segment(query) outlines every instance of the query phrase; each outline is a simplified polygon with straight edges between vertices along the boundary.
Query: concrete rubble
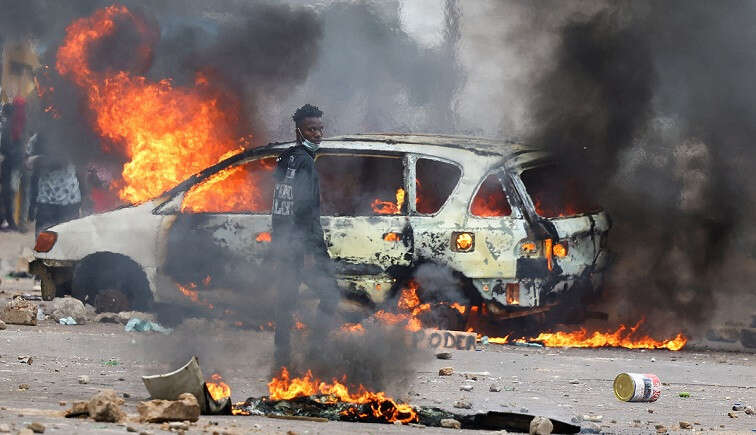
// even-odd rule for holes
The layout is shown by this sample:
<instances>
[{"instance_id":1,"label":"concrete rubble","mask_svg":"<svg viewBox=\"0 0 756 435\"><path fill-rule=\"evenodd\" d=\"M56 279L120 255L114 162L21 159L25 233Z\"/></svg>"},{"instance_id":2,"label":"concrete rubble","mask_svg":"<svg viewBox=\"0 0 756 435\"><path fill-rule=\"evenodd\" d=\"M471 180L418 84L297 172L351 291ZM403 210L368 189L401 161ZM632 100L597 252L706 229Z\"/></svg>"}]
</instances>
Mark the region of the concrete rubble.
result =
<instances>
[{"instance_id":1,"label":"concrete rubble","mask_svg":"<svg viewBox=\"0 0 756 435\"><path fill-rule=\"evenodd\" d=\"M97 393L88 401L88 408L89 416L96 421L105 422L118 422L126 419L126 414L121 408L125 401L112 389L106 389Z\"/></svg>"},{"instance_id":2,"label":"concrete rubble","mask_svg":"<svg viewBox=\"0 0 756 435\"><path fill-rule=\"evenodd\" d=\"M140 422L156 423L176 421L197 421L200 415L200 406L195 396L189 393L184 393L179 396L178 400L162 400L158 399L154 400L140 402L137 406L137 410L140 416Z\"/></svg>"},{"instance_id":3,"label":"concrete rubble","mask_svg":"<svg viewBox=\"0 0 756 435\"><path fill-rule=\"evenodd\" d=\"M0 319L7 324L26 325L35 326L37 322L38 305L37 304L20 297L16 297L7 303L0 312Z\"/></svg>"},{"instance_id":4,"label":"concrete rubble","mask_svg":"<svg viewBox=\"0 0 756 435\"><path fill-rule=\"evenodd\" d=\"M51 305L51 316L56 322L60 322L61 319L69 318L73 318L77 324L83 324L87 322L88 314L85 304L78 299L70 297L65 297L63 298L55 298L50 305Z\"/></svg>"},{"instance_id":5,"label":"concrete rubble","mask_svg":"<svg viewBox=\"0 0 756 435\"><path fill-rule=\"evenodd\" d=\"M548 418L541 416L536 416L531 420L529 430L529 435L550 435L554 428L553 424Z\"/></svg>"}]
</instances>

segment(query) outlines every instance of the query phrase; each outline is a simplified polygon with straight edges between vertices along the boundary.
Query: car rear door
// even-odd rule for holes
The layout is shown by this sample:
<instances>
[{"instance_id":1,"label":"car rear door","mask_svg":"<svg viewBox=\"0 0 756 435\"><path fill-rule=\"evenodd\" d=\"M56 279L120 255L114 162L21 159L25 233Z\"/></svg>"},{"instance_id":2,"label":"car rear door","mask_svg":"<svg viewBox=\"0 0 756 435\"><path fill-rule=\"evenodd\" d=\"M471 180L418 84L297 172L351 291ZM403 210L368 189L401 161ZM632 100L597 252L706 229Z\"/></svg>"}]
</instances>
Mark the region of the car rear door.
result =
<instances>
[{"instance_id":1,"label":"car rear door","mask_svg":"<svg viewBox=\"0 0 756 435\"><path fill-rule=\"evenodd\" d=\"M393 283L391 277L401 268L411 264L412 236L407 213L407 200L405 184L405 155L397 153L365 153L322 151L315 160L320 180L321 202L321 219L329 254L335 262L337 271L342 284L366 292L373 301L382 301Z\"/></svg>"}]
</instances>

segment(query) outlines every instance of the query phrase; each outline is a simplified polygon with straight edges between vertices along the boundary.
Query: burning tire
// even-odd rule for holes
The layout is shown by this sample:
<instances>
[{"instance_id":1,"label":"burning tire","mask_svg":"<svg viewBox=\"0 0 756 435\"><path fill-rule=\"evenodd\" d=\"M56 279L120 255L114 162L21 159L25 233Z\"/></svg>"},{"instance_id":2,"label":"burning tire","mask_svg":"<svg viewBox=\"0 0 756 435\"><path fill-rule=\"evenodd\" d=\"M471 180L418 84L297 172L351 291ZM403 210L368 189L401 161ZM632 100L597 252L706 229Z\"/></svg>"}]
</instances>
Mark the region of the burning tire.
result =
<instances>
[{"instance_id":1,"label":"burning tire","mask_svg":"<svg viewBox=\"0 0 756 435\"><path fill-rule=\"evenodd\" d=\"M130 309L135 310L145 310L150 308L152 297L146 275L138 264L126 256L109 252L101 252L85 257L75 267L72 285L72 295L85 302L95 305L99 312Z\"/></svg>"}]
</instances>

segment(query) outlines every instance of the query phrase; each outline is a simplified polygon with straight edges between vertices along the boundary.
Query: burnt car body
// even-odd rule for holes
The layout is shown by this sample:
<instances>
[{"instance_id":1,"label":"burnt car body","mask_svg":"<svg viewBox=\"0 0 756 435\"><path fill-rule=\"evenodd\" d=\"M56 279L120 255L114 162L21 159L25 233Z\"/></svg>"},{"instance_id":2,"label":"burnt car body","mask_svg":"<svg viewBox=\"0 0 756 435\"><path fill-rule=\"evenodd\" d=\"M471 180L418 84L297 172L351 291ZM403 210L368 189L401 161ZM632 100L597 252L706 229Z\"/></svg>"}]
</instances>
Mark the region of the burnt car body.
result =
<instances>
[{"instance_id":1,"label":"burnt car body","mask_svg":"<svg viewBox=\"0 0 756 435\"><path fill-rule=\"evenodd\" d=\"M561 303L581 304L581 297L599 291L608 260L606 241L610 223L607 214L586 201L568 175L560 173L546 152L514 142L450 136L381 134L342 136L323 140L316 162L321 177L322 223L330 256L335 260L338 281L343 291L373 303L385 301L418 264L433 263L450 270L467 286L471 298L486 305L491 312L512 317L544 311ZM95 298L110 288L127 297L132 308L144 308L154 300L173 301L184 297L176 291L176 283L212 283L227 287L248 285L250 276L266 277L270 248L272 173L276 156L293 143L276 143L240 153L200 172L153 201L67 222L50 228L46 237L55 239L38 245L31 271L42 277L43 292L48 298L72 288L74 296L84 299Z\"/></svg>"}]
</instances>

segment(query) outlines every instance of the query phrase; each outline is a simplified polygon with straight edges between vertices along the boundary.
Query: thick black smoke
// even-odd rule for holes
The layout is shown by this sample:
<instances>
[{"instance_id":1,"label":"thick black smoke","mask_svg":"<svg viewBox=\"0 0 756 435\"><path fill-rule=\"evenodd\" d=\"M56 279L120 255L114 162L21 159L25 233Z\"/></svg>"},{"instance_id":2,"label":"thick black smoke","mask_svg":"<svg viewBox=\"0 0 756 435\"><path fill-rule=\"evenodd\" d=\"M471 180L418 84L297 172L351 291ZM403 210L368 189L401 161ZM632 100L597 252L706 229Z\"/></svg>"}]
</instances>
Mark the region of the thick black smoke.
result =
<instances>
[{"instance_id":1,"label":"thick black smoke","mask_svg":"<svg viewBox=\"0 0 756 435\"><path fill-rule=\"evenodd\" d=\"M750 290L754 272L754 235L750 226L754 219L754 184L750 178L756 168L752 143L756 129L756 91L751 78L756 62L756 30L750 21L756 11L754 3L745 1L729 2L726 7L709 3L633 2L614 4L589 17L576 16L561 27L553 64L535 84L531 110L535 127L529 141L554 149L560 158L602 202L614 221L609 244L617 257L606 289L620 318L633 320L644 314L653 328L706 326L720 303L728 310L739 306Z\"/></svg>"}]
</instances>

